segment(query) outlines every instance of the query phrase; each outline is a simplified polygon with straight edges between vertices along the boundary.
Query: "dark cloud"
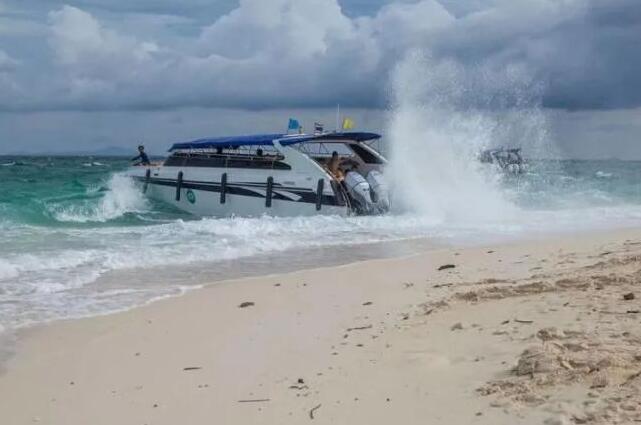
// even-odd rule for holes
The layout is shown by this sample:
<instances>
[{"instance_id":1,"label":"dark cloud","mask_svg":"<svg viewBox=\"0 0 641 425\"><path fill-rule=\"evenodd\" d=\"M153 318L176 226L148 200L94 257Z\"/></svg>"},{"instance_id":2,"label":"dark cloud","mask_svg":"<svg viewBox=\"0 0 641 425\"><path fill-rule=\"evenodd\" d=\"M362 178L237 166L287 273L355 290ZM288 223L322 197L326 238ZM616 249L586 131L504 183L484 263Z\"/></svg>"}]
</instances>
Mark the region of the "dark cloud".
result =
<instances>
[{"instance_id":1,"label":"dark cloud","mask_svg":"<svg viewBox=\"0 0 641 425\"><path fill-rule=\"evenodd\" d=\"M79 0L72 7L53 2L5 0L0 11L0 90L0 111L58 110L157 110L188 106L257 109L285 107L326 107L340 103L356 107L381 107L386 104L389 76L397 62L414 48L430 53L435 61L452 61L472 69L506 69L516 66L527 71L537 86L544 106L574 110L628 108L641 105L641 3L636 0L522 0L417 1L311 0L246 0L202 1L139 0L135 1ZM17 14L46 31L45 43L28 40L22 49L15 46L16 32L2 22L2 14ZM12 47L2 46L11 33Z\"/></svg>"},{"instance_id":2,"label":"dark cloud","mask_svg":"<svg viewBox=\"0 0 641 425\"><path fill-rule=\"evenodd\" d=\"M66 4L72 4L76 7L96 13L105 11L115 13L131 13L164 14L188 16L199 16L204 13L209 17L216 17L228 12L238 6L238 0L189 0L184 1L162 0L78 0L71 2L60 0L49 0L45 2L41 0L5 0L7 8L40 13L60 8Z\"/></svg>"},{"instance_id":3,"label":"dark cloud","mask_svg":"<svg viewBox=\"0 0 641 425\"><path fill-rule=\"evenodd\" d=\"M538 64L541 73L549 82L549 89L546 93L545 102L546 106L573 110L631 108L641 104L641 41L641 3L635 0L615 0L608 2L592 1L582 15L574 18L561 27L556 28L549 41L556 46L557 53L551 62Z\"/></svg>"}]
</instances>

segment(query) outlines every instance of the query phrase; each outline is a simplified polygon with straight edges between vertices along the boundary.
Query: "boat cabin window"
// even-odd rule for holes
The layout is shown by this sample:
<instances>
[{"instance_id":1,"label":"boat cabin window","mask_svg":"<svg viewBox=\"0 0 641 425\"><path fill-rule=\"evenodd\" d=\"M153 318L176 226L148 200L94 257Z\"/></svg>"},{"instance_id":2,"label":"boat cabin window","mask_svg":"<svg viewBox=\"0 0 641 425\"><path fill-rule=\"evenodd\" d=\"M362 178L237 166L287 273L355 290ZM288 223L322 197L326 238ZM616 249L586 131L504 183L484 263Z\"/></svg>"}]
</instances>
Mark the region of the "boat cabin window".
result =
<instances>
[{"instance_id":1,"label":"boat cabin window","mask_svg":"<svg viewBox=\"0 0 641 425\"><path fill-rule=\"evenodd\" d=\"M384 163L381 159L364 147L357 143L329 142L320 142L316 143L304 143L300 145L299 150L319 162L326 162L335 150L341 158L355 158L359 159L366 164L380 164Z\"/></svg>"},{"instance_id":2,"label":"boat cabin window","mask_svg":"<svg viewBox=\"0 0 641 425\"><path fill-rule=\"evenodd\" d=\"M268 169L290 170L291 166L283 161L285 157L274 149L273 146L231 146L227 147L219 147L212 150L188 151L179 151L175 152L166 159L164 163L165 166L200 167L225 168Z\"/></svg>"},{"instance_id":3,"label":"boat cabin window","mask_svg":"<svg viewBox=\"0 0 641 425\"><path fill-rule=\"evenodd\" d=\"M309 142L307 143L302 143L294 146L299 150L307 155L316 159L331 157L332 152L336 151L341 157L347 157L352 156L355 154L345 143L337 142L330 143L326 142Z\"/></svg>"},{"instance_id":4,"label":"boat cabin window","mask_svg":"<svg viewBox=\"0 0 641 425\"><path fill-rule=\"evenodd\" d=\"M379 157L378 157L362 146L358 144L353 144L349 147L367 164L381 164L383 163Z\"/></svg>"}]
</instances>

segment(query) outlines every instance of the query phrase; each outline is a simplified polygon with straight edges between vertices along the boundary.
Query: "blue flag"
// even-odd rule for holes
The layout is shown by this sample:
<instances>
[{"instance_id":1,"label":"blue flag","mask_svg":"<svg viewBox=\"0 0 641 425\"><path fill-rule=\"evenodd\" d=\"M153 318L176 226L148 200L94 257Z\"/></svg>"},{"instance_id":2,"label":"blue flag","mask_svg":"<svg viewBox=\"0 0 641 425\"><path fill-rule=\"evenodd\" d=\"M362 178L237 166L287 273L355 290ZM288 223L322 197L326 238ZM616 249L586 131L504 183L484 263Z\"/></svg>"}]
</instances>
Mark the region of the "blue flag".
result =
<instances>
[{"instance_id":1,"label":"blue flag","mask_svg":"<svg viewBox=\"0 0 641 425\"><path fill-rule=\"evenodd\" d=\"M300 128L301 127L298 120L291 118L289 120L288 126L288 130L294 130L298 131Z\"/></svg>"}]
</instances>

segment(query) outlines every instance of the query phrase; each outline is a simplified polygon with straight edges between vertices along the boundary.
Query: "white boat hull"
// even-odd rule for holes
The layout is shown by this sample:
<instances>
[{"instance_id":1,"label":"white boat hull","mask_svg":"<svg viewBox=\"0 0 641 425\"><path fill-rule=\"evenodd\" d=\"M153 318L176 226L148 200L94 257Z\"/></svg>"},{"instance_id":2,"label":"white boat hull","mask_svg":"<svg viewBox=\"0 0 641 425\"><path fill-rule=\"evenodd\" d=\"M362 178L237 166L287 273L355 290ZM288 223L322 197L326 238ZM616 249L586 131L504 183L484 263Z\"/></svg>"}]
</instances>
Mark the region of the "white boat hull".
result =
<instances>
[{"instance_id":1,"label":"white boat hull","mask_svg":"<svg viewBox=\"0 0 641 425\"><path fill-rule=\"evenodd\" d=\"M236 216L259 216L263 215L282 216L339 215L348 215L350 210L347 205L340 205L330 184L326 180L319 202L317 181L312 185L313 179L305 178L307 185L285 184L279 178L278 173L274 173L271 198L268 200L267 183L250 182L252 177L243 172L240 181L234 178L234 171L227 172L227 181L223 188L223 172L216 175L202 176L205 170L186 167L179 169L183 173L179 188L178 170L174 167L164 167L132 167L127 174L134 178L138 183L145 195L153 199L169 204L194 215L223 217ZM151 170L148 178L146 174L147 169ZM286 179L293 179L290 174Z\"/></svg>"}]
</instances>

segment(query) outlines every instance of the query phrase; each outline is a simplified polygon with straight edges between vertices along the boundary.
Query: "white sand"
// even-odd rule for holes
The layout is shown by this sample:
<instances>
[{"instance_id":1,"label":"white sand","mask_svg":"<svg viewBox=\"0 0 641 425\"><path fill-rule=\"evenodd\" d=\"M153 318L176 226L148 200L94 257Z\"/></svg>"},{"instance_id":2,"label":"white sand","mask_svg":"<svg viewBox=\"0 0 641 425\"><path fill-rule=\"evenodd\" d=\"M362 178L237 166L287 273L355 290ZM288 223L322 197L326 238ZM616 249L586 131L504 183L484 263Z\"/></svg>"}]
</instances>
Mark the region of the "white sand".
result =
<instances>
[{"instance_id":1,"label":"white sand","mask_svg":"<svg viewBox=\"0 0 641 425\"><path fill-rule=\"evenodd\" d=\"M481 248L430 251L410 258L369 261L352 265L220 283L125 313L88 319L59 322L21 332L13 355L0 376L0 424L104 425L151 424L300 424L305 422L347 424L497 424L630 423L641 418L641 378L634 375L641 370L641 315L633 312L641 308L637 283L641 277L641 232L637 230ZM436 270L442 264L455 264L454 269ZM637 295L634 300L622 300L629 291ZM241 309L241 302L255 303Z\"/></svg>"}]
</instances>

